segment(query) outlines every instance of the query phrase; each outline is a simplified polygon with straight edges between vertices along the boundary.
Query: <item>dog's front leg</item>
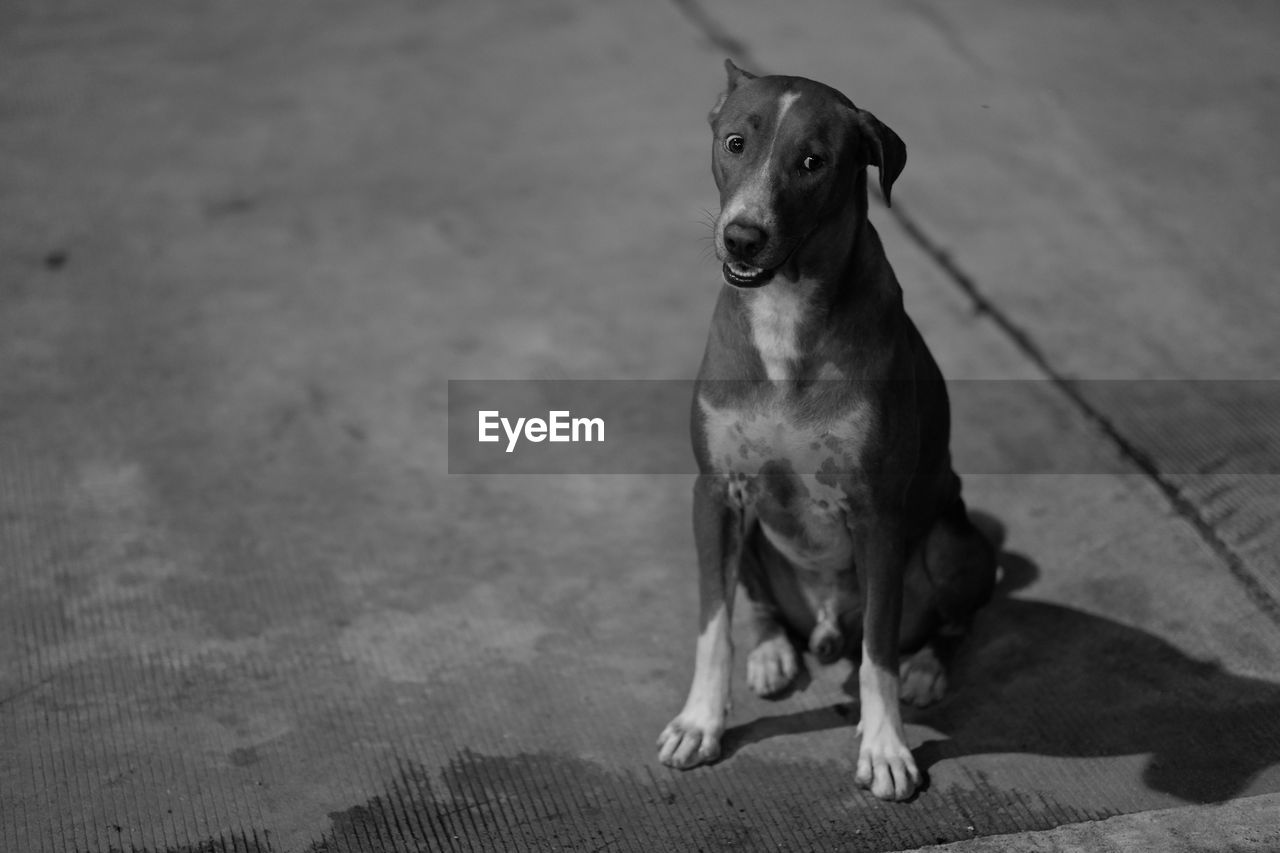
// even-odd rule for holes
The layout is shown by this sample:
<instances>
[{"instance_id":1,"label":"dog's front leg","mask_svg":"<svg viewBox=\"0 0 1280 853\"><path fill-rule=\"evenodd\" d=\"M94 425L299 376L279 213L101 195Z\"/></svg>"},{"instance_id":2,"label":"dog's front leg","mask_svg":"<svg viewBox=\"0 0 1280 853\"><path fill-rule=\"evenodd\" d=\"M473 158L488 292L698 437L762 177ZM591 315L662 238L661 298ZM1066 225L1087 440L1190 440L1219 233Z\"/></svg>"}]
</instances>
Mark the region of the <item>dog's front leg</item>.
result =
<instances>
[{"instance_id":1,"label":"dog's front leg","mask_svg":"<svg viewBox=\"0 0 1280 853\"><path fill-rule=\"evenodd\" d=\"M731 634L732 613L747 522L747 513L743 500L731 500L725 479L710 475L700 475L695 485L693 516L699 574L700 606L700 632L697 640L694 675L686 703L679 715L668 724L658 739L659 759L663 764L684 769L715 760L720 753L720 742L729 708L733 648Z\"/></svg>"},{"instance_id":2,"label":"dog's front leg","mask_svg":"<svg viewBox=\"0 0 1280 853\"><path fill-rule=\"evenodd\" d=\"M855 558L864 598L864 629L859 679L861 741L857 761L856 781L880 799L905 800L919 787L920 774L906 742L899 704L900 693L898 647L902 605L905 552L904 529L901 518L894 513L877 513L854 526Z\"/></svg>"}]
</instances>

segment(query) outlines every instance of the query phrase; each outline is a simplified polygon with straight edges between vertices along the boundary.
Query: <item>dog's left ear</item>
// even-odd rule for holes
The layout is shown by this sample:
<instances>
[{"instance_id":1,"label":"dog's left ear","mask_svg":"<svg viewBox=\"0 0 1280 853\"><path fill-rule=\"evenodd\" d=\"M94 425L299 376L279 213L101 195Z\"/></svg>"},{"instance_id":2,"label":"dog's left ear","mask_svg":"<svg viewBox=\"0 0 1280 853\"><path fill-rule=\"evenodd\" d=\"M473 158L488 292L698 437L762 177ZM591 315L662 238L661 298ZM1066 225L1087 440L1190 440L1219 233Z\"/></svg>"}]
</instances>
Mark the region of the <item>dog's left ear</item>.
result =
<instances>
[{"instance_id":1,"label":"dog's left ear","mask_svg":"<svg viewBox=\"0 0 1280 853\"><path fill-rule=\"evenodd\" d=\"M868 165L875 165L879 171L881 188L886 205L890 205L890 197L892 185L901 173L905 165L907 155L905 145L898 135L868 111L855 108L855 120L860 131L867 155Z\"/></svg>"},{"instance_id":2,"label":"dog's left ear","mask_svg":"<svg viewBox=\"0 0 1280 853\"><path fill-rule=\"evenodd\" d=\"M728 97L738 86L747 81L756 79L756 75L737 66L730 58L725 58L724 65L727 75L727 88L718 98L708 116L708 121L713 123Z\"/></svg>"}]
</instances>

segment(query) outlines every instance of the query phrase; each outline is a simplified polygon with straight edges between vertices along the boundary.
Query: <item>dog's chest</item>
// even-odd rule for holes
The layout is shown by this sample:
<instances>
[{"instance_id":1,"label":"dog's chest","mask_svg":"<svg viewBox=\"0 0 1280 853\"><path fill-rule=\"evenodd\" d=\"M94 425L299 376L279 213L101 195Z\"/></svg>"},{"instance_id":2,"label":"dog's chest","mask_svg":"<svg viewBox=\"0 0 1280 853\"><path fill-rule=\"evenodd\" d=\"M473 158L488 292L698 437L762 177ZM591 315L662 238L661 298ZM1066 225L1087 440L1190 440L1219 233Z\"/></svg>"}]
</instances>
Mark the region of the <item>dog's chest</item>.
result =
<instances>
[{"instance_id":1,"label":"dog's chest","mask_svg":"<svg viewBox=\"0 0 1280 853\"><path fill-rule=\"evenodd\" d=\"M831 562L847 565L849 545L846 520L850 509L850 493L873 425L868 403L856 402L824 416L804 416L780 396L746 403L717 406L705 397L699 398L708 461L714 473L722 477L729 500L757 513L772 541L797 565L820 568Z\"/></svg>"}]
</instances>

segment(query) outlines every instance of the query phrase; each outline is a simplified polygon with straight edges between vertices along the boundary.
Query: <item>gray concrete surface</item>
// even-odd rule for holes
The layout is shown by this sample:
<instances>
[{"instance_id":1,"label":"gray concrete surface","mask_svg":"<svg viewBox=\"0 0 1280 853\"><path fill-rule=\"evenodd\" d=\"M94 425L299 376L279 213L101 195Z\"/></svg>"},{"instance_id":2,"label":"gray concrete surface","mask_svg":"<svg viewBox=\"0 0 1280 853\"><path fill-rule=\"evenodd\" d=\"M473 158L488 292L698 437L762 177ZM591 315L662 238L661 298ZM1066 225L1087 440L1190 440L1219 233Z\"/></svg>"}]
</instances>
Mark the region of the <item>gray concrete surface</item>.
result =
<instances>
[{"instance_id":1,"label":"gray concrete surface","mask_svg":"<svg viewBox=\"0 0 1280 853\"><path fill-rule=\"evenodd\" d=\"M1022 853L1125 853L1137 850L1164 851L1224 851L1268 853L1280 847L1280 797L1268 795L1230 801L1225 803L1121 815L1101 821L1067 825L1050 830L1022 833L1015 836L993 836L931 847L936 853L1002 853L1013 849Z\"/></svg>"},{"instance_id":2,"label":"gray concrete surface","mask_svg":"<svg viewBox=\"0 0 1280 853\"><path fill-rule=\"evenodd\" d=\"M1245 467L1201 472L1161 444L1168 416L1073 379L1275 378L1274 292L1276 13L1271 5L975 3L734 3L282 3L266 5L11 2L0 7L0 578L0 849L8 851L918 849L1275 849L1280 768L1280 570L1275 563L1275 477ZM1007 580L958 661L955 694L908 723L931 786L909 805L879 804L852 786L856 707L844 689L849 664L813 671L806 690L771 704L738 687L727 758L686 775L659 767L651 744L687 688L696 618L687 476L450 477L447 473L445 382L460 378L685 378L695 370L718 280L701 224L713 204L704 117L719 88L726 51L757 68L803 74L835 84L903 134L911 153L891 211L873 210L915 315L950 378L1022 380L1008 410L960 409L955 432L960 466L985 471L1036 446L1066 447L1082 473L970 476L970 501L1002 535Z\"/></svg>"}]
</instances>

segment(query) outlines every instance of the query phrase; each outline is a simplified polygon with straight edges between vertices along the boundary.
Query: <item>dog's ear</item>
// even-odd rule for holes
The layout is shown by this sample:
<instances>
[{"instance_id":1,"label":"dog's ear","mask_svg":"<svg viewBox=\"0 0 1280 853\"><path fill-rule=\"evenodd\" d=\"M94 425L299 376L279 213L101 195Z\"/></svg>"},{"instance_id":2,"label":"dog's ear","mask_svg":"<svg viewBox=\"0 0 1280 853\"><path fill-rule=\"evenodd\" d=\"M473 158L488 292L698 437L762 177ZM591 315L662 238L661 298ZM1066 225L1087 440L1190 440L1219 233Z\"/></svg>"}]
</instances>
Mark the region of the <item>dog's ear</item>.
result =
<instances>
[{"instance_id":1,"label":"dog's ear","mask_svg":"<svg viewBox=\"0 0 1280 853\"><path fill-rule=\"evenodd\" d=\"M708 122L714 122L727 98L738 86L747 81L756 79L756 75L739 68L731 59L726 58L724 64L727 74L728 81L726 90L718 98L708 116Z\"/></svg>"},{"instance_id":2,"label":"dog's ear","mask_svg":"<svg viewBox=\"0 0 1280 853\"><path fill-rule=\"evenodd\" d=\"M737 66L731 58L726 58L724 64L727 73L728 83L727 81L728 92L732 92L742 83L751 80L756 79L756 75L749 72Z\"/></svg>"},{"instance_id":3,"label":"dog's ear","mask_svg":"<svg viewBox=\"0 0 1280 853\"><path fill-rule=\"evenodd\" d=\"M890 197L892 185L901 173L905 165L907 155L905 145L898 135L868 111L855 108L855 117L867 155L868 165L875 165L879 171L881 189L886 205L890 205Z\"/></svg>"}]
</instances>

